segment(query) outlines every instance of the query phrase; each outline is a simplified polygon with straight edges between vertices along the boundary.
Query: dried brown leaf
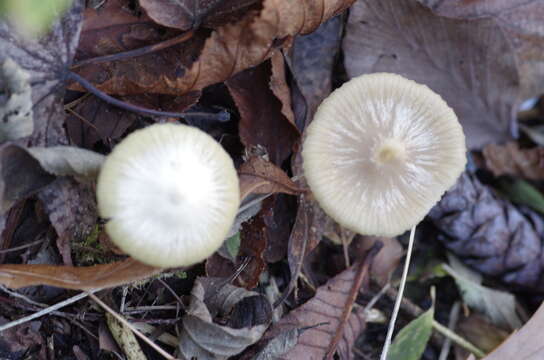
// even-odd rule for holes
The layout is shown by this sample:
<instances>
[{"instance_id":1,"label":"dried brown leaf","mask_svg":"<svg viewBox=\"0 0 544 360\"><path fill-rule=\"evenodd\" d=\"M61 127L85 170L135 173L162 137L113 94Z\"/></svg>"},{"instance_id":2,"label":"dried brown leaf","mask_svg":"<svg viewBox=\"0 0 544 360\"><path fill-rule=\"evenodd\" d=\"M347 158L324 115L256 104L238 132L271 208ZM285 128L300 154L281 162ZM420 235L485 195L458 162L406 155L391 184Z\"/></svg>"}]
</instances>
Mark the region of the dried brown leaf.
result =
<instances>
[{"instance_id":1,"label":"dried brown leaf","mask_svg":"<svg viewBox=\"0 0 544 360\"><path fill-rule=\"evenodd\" d=\"M466 19L470 19L490 17L495 18L505 32L511 39L518 58L519 69L522 87L521 94L522 98L528 98L542 94L544 90L544 29L541 22L544 17L544 2L537 0L473 0L469 1L461 0L442 1L436 0L417 0L442 16Z\"/></svg>"},{"instance_id":2,"label":"dried brown leaf","mask_svg":"<svg viewBox=\"0 0 544 360\"><path fill-rule=\"evenodd\" d=\"M302 191L287 175L283 170L259 156L251 156L245 163L241 165L238 171L240 179L240 192L242 200L250 194L262 194L283 193L295 195Z\"/></svg>"},{"instance_id":3,"label":"dried brown leaf","mask_svg":"<svg viewBox=\"0 0 544 360\"><path fill-rule=\"evenodd\" d=\"M272 92L281 103L281 113L293 126L296 130L295 117L292 108L291 98L292 98L290 89L286 81L286 67L283 53L277 52L270 58L271 68L271 73L269 85Z\"/></svg>"},{"instance_id":4,"label":"dried brown leaf","mask_svg":"<svg viewBox=\"0 0 544 360\"><path fill-rule=\"evenodd\" d=\"M98 265L86 267L20 264L6 264L0 265L0 284L13 289L36 285L47 285L69 289L84 290L90 290L98 288L102 288L115 287L135 281L144 279L159 273L164 269L155 268L148 266L129 258L125 260L103 265Z\"/></svg>"},{"instance_id":5,"label":"dried brown leaf","mask_svg":"<svg viewBox=\"0 0 544 360\"><path fill-rule=\"evenodd\" d=\"M442 233L437 237L465 263L484 274L498 277L513 289L521 289L531 292L542 292L544 288L542 242L544 235L544 222L540 216L531 210L524 208L517 208L507 201L496 196L489 187L484 186L477 178L465 172L456 184L428 214Z\"/></svg>"},{"instance_id":6,"label":"dried brown leaf","mask_svg":"<svg viewBox=\"0 0 544 360\"><path fill-rule=\"evenodd\" d=\"M528 149L520 149L516 142L511 142L504 145L489 144L483 150L483 154L485 159L486 167L492 171L495 176L506 175L518 176L533 180L544 180L544 147L539 147Z\"/></svg>"},{"instance_id":7,"label":"dried brown leaf","mask_svg":"<svg viewBox=\"0 0 544 360\"><path fill-rule=\"evenodd\" d=\"M524 359L522 360L536 359L544 358L544 346L542 342L541 332L544 325L544 303L525 325L519 330L512 335L500 346L494 351L482 360L485 360Z\"/></svg>"},{"instance_id":8,"label":"dried brown leaf","mask_svg":"<svg viewBox=\"0 0 544 360\"><path fill-rule=\"evenodd\" d=\"M262 145L266 150L273 164L280 165L291 154L294 144L299 137L298 131L291 120L286 117L282 111L285 107L274 94L269 85L272 74L271 63L267 61L257 67L245 70L233 76L226 83L239 111L241 117L239 125L239 132L242 143L249 148Z\"/></svg>"},{"instance_id":9,"label":"dried brown leaf","mask_svg":"<svg viewBox=\"0 0 544 360\"><path fill-rule=\"evenodd\" d=\"M38 39L24 38L18 35L16 30L4 20L0 20L0 65L9 57L30 75L29 81L32 87L32 96L34 119L34 131L29 142L34 146L66 144L63 126L65 116L63 107L64 83L65 74L72 61L79 38L83 6L83 0L75 0L71 9L66 12L62 18L54 24L49 34Z\"/></svg>"},{"instance_id":10,"label":"dried brown leaf","mask_svg":"<svg viewBox=\"0 0 544 360\"><path fill-rule=\"evenodd\" d=\"M330 280L318 289L314 297L282 318L271 331L271 336L295 328L312 327L302 333L296 346L286 354L282 355L279 359L322 359L335 335L345 306L357 274L357 270L360 264L355 264ZM338 345L338 350L342 355L342 359L352 359L351 350L355 340L366 325L362 309L358 308L351 313L345 326L343 335Z\"/></svg>"},{"instance_id":11,"label":"dried brown leaf","mask_svg":"<svg viewBox=\"0 0 544 360\"><path fill-rule=\"evenodd\" d=\"M500 142L518 134L514 115L519 89L519 80L515 54L509 41L495 19L460 20L438 17L415 0L371 0L358 2L352 7L344 41L345 65L349 77L371 72L393 72L427 85L443 97L455 111L463 127L469 148L479 148L489 143Z\"/></svg>"}]
</instances>

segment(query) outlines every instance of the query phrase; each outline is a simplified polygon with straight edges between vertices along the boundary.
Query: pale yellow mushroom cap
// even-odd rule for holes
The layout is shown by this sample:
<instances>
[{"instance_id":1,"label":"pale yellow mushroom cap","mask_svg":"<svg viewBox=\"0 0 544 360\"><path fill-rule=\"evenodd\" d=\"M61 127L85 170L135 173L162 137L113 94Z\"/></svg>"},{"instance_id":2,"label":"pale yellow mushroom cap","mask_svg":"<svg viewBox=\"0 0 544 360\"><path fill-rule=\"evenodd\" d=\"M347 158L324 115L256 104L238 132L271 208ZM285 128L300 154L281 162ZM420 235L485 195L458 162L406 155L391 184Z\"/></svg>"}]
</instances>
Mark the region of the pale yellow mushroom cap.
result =
<instances>
[{"instance_id":1,"label":"pale yellow mushroom cap","mask_svg":"<svg viewBox=\"0 0 544 360\"><path fill-rule=\"evenodd\" d=\"M360 234L387 236L397 236L419 223L431 208L456 181L466 165L466 150L464 134L455 114L442 98L427 87L395 74L377 73L354 78L332 93L319 107L312 122L307 129L302 154L305 177L315 197L325 212L343 226Z\"/></svg>"},{"instance_id":2,"label":"pale yellow mushroom cap","mask_svg":"<svg viewBox=\"0 0 544 360\"><path fill-rule=\"evenodd\" d=\"M218 249L224 240L235 218L239 204L239 192L238 177L231 158L213 138L199 129L184 125L163 124L151 126L134 132L125 138L106 159L99 175L97 187L97 199L100 216L107 219L106 230L114 243L133 258L150 265L160 267L186 266L202 261Z\"/></svg>"}]
</instances>

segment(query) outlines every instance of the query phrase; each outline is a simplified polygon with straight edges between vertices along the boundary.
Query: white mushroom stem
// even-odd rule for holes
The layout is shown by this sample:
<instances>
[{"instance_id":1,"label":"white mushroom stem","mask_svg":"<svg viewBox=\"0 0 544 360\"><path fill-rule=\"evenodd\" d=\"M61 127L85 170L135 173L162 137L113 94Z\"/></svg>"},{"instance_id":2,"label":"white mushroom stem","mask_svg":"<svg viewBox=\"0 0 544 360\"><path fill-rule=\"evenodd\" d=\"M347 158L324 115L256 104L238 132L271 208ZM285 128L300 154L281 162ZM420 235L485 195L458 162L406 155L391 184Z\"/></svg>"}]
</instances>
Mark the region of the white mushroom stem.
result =
<instances>
[{"instance_id":1,"label":"white mushroom stem","mask_svg":"<svg viewBox=\"0 0 544 360\"><path fill-rule=\"evenodd\" d=\"M395 303L392 315L389 324L388 330L380 359L381 360L387 360L388 351L391 344L392 337L396 321L399 311L403 296L404 289L406 284L407 276L410 264L411 257L413 249L415 233L416 225L411 229L408 247L403 271L401 281Z\"/></svg>"}]
</instances>

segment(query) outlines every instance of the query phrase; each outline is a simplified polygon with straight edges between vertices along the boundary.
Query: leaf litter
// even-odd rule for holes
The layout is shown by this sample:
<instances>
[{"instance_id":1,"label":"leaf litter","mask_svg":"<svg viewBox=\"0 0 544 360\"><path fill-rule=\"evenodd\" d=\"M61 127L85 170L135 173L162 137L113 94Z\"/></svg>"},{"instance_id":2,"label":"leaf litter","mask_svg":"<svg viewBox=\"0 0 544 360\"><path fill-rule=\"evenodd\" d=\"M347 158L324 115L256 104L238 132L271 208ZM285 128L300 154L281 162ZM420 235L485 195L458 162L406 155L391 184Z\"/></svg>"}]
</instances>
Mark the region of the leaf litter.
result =
<instances>
[{"instance_id":1,"label":"leaf litter","mask_svg":"<svg viewBox=\"0 0 544 360\"><path fill-rule=\"evenodd\" d=\"M344 80L362 73L385 71L399 73L425 84L441 94L460 117L467 139L477 161L429 215L434 227L423 223L424 238L437 239L463 262L492 280L504 283L518 296L535 302L543 292L541 243L544 233L541 210L542 170L541 152L534 134L543 113L521 126L530 138L518 140L516 113L519 100L541 94L544 75L542 28L543 8L539 1L378 1L326 0L293 2L285 0L207 0L153 1L111 0L84 8L78 0L45 37L31 39L19 37L6 21L0 21L0 63L14 63L21 75L17 80L1 80L0 104L8 125L0 152L1 225L9 221L0 249L9 252L11 238L25 239L18 251L23 264L0 264L0 283L13 288L41 285L78 289L112 288L104 293L124 316L180 328L178 356L225 359L236 354L244 359L330 357L335 353L342 359L356 358L361 352L357 338L379 347L380 340L367 330L365 312L355 302L362 267L371 266L360 259L373 241L356 236L350 247L336 246L322 239L340 237L343 232L318 206L304 181L299 152L303 132L321 101ZM72 83L66 97L63 82L73 70L103 91L131 104L174 112L219 106L232 120L208 126L188 117L186 121L212 134L232 154L241 178L242 206L225 247L200 266L168 272L139 286L116 287L164 272L127 259L96 266L75 266L74 245L84 243L90 254L85 263L96 264L99 252L115 252L111 247L94 248L88 244L103 244L92 186L103 158L124 135L154 122L173 122L174 118L139 116L111 106ZM493 314L512 314L512 295L478 283L459 276L459 267L453 269L466 304L511 329L521 326L522 320ZM380 239L389 245L375 259L371 277L367 277L359 298L375 294L368 280L386 286L401 254L396 239ZM488 357L504 358L500 352L523 349L538 355L539 341L530 332L542 322L537 311L529 323ZM24 238L27 210L46 213L45 233ZM96 332L96 321L84 320L84 331L68 311L66 327L86 334ZM90 353L92 339L67 351L80 359ZM16 310L0 296L0 315L13 319ZM33 265L30 260L45 252L52 254L44 265ZM439 297L434 316L441 319L444 304ZM265 285L275 293L267 300L262 294ZM192 289L188 308L181 299ZM156 336L159 327L148 326L147 333ZM504 307L493 301L504 298L510 298ZM274 312L277 323L272 324L272 302L277 306ZM56 312L42 321L55 322ZM473 174L475 166L488 172ZM350 7L350 14L335 16ZM29 338L43 348L43 341ZM356 261L346 270L345 262ZM407 340L407 348L417 344Z\"/></svg>"}]
</instances>

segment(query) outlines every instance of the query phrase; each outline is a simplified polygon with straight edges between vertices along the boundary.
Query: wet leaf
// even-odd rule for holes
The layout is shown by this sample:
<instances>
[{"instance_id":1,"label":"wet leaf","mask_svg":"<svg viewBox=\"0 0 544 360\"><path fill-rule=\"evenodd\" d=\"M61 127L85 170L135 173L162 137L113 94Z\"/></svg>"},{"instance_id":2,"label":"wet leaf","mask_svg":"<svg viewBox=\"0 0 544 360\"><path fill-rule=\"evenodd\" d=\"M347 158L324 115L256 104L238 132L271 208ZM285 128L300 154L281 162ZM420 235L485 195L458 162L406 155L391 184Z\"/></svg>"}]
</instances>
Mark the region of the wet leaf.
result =
<instances>
[{"instance_id":1,"label":"wet leaf","mask_svg":"<svg viewBox=\"0 0 544 360\"><path fill-rule=\"evenodd\" d=\"M165 269L154 268L143 264L129 258L124 260L108 264L85 267L62 266L48 265L8 264L0 265L0 284L13 289L36 285L47 285L69 289L80 290L88 290L113 287L144 279L159 273Z\"/></svg>"},{"instance_id":2,"label":"wet leaf","mask_svg":"<svg viewBox=\"0 0 544 360\"><path fill-rule=\"evenodd\" d=\"M482 360L524 359L522 360L536 359L534 360L544 357L544 347L542 343L541 330L544 325L544 303L525 325L521 329L514 333L500 346L494 351Z\"/></svg>"},{"instance_id":3,"label":"wet leaf","mask_svg":"<svg viewBox=\"0 0 544 360\"><path fill-rule=\"evenodd\" d=\"M0 68L0 84L2 84L3 90L6 94L6 100L0 102L0 143L11 140L16 140L20 138L26 137L32 134L34 127L32 105L32 97L31 87L28 81L29 76L27 72L21 69L21 67L10 58L6 58Z\"/></svg>"},{"instance_id":4,"label":"wet leaf","mask_svg":"<svg viewBox=\"0 0 544 360\"><path fill-rule=\"evenodd\" d=\"M154 21L164 26L184 30L194 29L201 25L208 26L221 18L221 23L225 24L234 20L233 15L242 11L250 6L259 2L259 0L165 0L139 0L140 5Z\"/></svg>"},{"instance_id":5,"label":"wet leaf","mask_svg":"<svg viewBox=\"0 0 544 360\"><path fill-rule=\"evenodd\" d=\"M427 0L417 0L430 8L436 13L443 16L466 19L472 19L489 17L497 20L503 30L509 37L517 54L522 87L521 97L526 98L544 93L544 30L541 25L544 14L544 5L541 1L513 0L473 0L469 1L457 0L449 1Z\"/></svg>"},{"instance_id":6,"label":"wet leaf","mask_svg":"<svg viewBox=\"0 0 544 360\"><path fill-rule=\"evenodd\" d=\"M302 191L287 175L282 169L258 156L252 156L244 163L240 167L238 171L240 179L240 189L241 199L245 199L250 194L266 194L283 193L295 195Z\"/></svg>"},{"instance_id":7,"label":"wet leaf","mask_svg":"<svg viewBox=\"0 0 544 360\"><path fill-rule=\"evenodd\" d=\"M450 256L450 265L443 264L444 269L454 278L463 299L466 304L484 314L496 325L506 327L512 330L521 327L522 323L516 312L516 304L515 297L509 293L489 288L481 285L482 279L480 275L461 264L456 258Z\"/></svg>"},{"instance_id":8,"label":"wet leaf","mask_svg":"<svg viewBox=\"0 0 544 360\"><path fill-rule=\"evenodd\" d=\"M8 56L30 75L29 81L32 86L32 98L34 117L34 132L30 140L31 145L38 146L67 144L63 127L65 115L63 106L64 82L65 74L72 61L79 38L83 6L83 0L75 0L73 6L65 14L61 20L55 22L49 34L39 39L25 39L17 35L15 29L5 21L0 21L0 63L4 62Z\"/></svg>"},{"instance_id":9,"label":"wet leaf","mask_svg":"<svg viewBox=\"0 0 544 360\"><path fill-rule=\"evenodd\" d=\"M271 336L297 328L310 327L300 335L297 345L278 359L322 359L327 351L340 323L340 319L357 273L357 268L361 264L356 264L331 279L325 284L319 287L314 297L285 316L275 325L270 334ZM338 346L338 350L346 360L350 357L352 347L356 338L366 327L363 308L356 308L351 313L343 330L343 334Z\"/></svg>"},{"instance_id":10,"label":"wet leaf","mask_svg":"<svg viewBox=\"0 0 544 360\"><path fill-rule=\"evenodd\" d=\"M195 283L191 292L191 302L186 314L182 320L182 329L179 339L179 352L183 359L191 359L196 358L200 360L225 359L240 353L248 346L259 340L266 329L271 319L271 305L265 298L257 293L230 285L220 278L199 278ZM222 324L217 323L222 318Z\"/></svg>"},{"instance_id":11,"label":"wet leaf","mask_svg":"<svg viewBox=\"0 0 544 360\"><path fill-rule=\"evenodd\" d=\"M492 171L495 176L506 175L520 176L532 180L540 180L544 179L544 147L539 147L528 149L520 149L516 142L511 142L504 145L490 144L483 149L483 154L485 159L486 167Z\"/></svg>"},{"instance_id":12,"label":"wet leaf","mask_svg":"<svg viewBox=\"0 0 544 360\"><path fill-rule=\"evenodd\" d=\"M431 337L434 317L434 307L431 308L404 327L396 336L391 346L387 359L390 360L419 360L425 349L428 341Z\"/></svg>"},{"instance_id":13,"label":"wet leaf","mask_svg":"<svg viewBox=\"0 0 544 360\"><path fill-rule=\"evenodd\" d=\"M239 133L242 143L248 148L262 146L266 149L272 163L279 165L292 153L294 144L300 135L292 122L282 112L282 103L276 98L269 85L271 77L271 63L268 61L256 67L245 70L233 76L226 83L240 113Z\"/></svg>"},{"instance_id":14,"label":"wet leaf","mask_svg":"<svg viewBox=\"0 0 544 360\"><path fill-rule=\"evenodd\" d=\"M544 223L541 217L529 209L517 208L510 203L496 196L490 189L481 184L479 180L472 175L464 173L456 184L431 211L429 215L441 232L437 237L465 263L482 273L497 277L514 289L521 289L531 292L542 292L544 288L541 240L544 236Z\"/></svg>"},{"instance_id":15,"label":"wet leaf","mask_svg":"<svg viewBox=\"0 0 544 360\"><path fill-rule=\"evenodd\" d=\"M344 41L345 64L349 78L362 74L376 72L393 72L427 85L443 97L456 113L463 127L469 148L479 148L486 144L500 142L517 135L514 111L519 89L519 81L515 55L508 40L494 19L481 19L469 21L444 18L435 15L415 0L371 0L357 3L352 7Z\"/></svg>"}]
</instances>

